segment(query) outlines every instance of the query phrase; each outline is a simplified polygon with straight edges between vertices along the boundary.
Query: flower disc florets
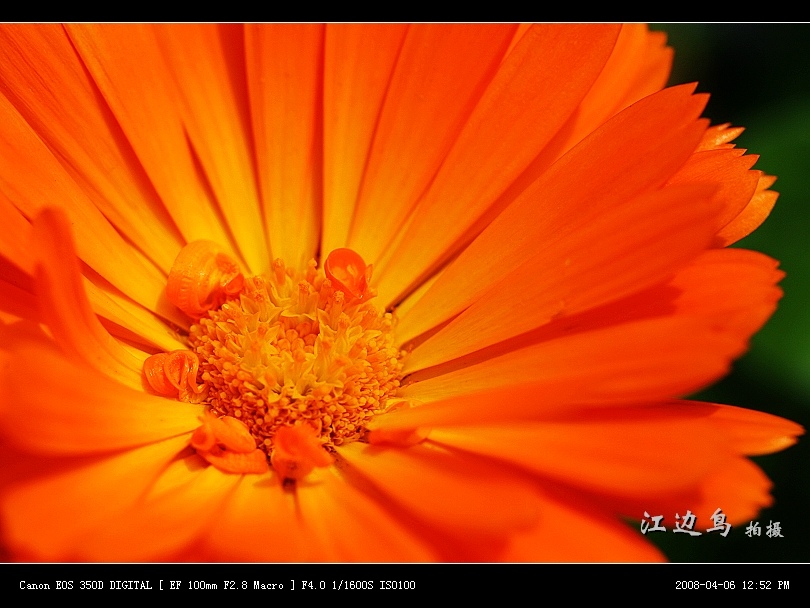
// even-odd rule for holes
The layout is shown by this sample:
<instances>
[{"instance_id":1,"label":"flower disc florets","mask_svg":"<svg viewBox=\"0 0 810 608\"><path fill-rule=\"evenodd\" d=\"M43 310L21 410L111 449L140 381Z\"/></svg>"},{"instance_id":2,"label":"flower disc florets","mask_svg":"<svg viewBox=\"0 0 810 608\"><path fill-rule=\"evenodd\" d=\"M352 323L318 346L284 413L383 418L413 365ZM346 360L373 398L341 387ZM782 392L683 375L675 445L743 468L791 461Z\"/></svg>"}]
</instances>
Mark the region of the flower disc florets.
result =
<instances>
[{"instance_id":1,"label":"flower disc florets","mask_svg":"<svg viewBox=\"0 0 810 608\"><path fill-rule=\"evenodd\" d=\"M265 275L245 279L244 287L238 298L226 301L220 308L209 312L190 328L190 348L199 356L201 380L208 388L204 401L216 415L234 417L246 424L259 449L270 455L274 445L274 436L280 427L307 424L315 429L322 445L330 447L361 438L368 420L386 408L386 402L397 391L402 368L400 351L394 347L392 334L393 316L389 313L380 314L368 298L346 297L312 260L303 274L285 267L281 260L276 260L271 271Z\"/></svg>"}]
</instances>

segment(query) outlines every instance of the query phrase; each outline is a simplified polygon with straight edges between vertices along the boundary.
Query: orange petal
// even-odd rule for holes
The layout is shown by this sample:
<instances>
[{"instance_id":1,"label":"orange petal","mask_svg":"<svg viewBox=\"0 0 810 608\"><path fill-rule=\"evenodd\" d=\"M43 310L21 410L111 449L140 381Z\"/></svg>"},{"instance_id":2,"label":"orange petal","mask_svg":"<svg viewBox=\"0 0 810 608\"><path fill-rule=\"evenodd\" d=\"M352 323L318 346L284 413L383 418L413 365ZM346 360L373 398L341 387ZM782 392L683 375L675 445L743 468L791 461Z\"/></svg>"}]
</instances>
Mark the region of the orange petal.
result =
<instances>
[{"instance_id":1,"label":"orange petal","mask_svg":"<svg viewBox=\"0 0 810 608\"><path fill-rule=\"evenodd\" d=\"M96 369L133 387L140 387L140 370L143 360L134 357L126 350L104 329L91 309L83 288L79 266L67 217L63 211L46 209L35 219L33 240L39 260L36 270L36 286L43 318L60 346L68 354L79 358Z\"/></svg>"},{"instance_id":2,"label":"orange petal","mask_svg":"<svg viewBox=\"0 0 810 608\"><path fill-rule=\"evenodd\" d=\"M40 320L39 306L36 297L28 291L21 289L15 285L0 278L0 311L10 316L6 321L11 322L17 318L22 318L36 321Z\"/></svg>"},{"instance_id":3,"label":"orange petal","mask_svg":"<svg viewBox=\"0 0 810 608\"><path fill-rule=\"evenodd\" d=\"M575 336L581 332L604 331L614 327L631 327L645 319L660 318L660 322L682 323L690 316L704 328L688 339L696 339L694 348L705 351L709 343L699 347L700 333L722 350L728 348L728 356L735 356L748 339L771 315L782 292L775 284L782 276L775 261L759 253L736 249L706 251L667 283L568 319L560 319L543 328L447 365L417 373L407 379L402 395L417 400L435 400L439 395L428 396L426 390L433 382L452 390L452 379L471 378L468 388L474 390L502 389L508 385L492 378L476 377L476 370L490 370L494 373L499 367L486 367L487 357L494 365L499 355L529 362L534 343L539 348L548 348L557 338L576 339L571 345L580 351L560 352L560 357L582 356L589 348ZM531 384L556 364L548 360L534 362L541 367L518 370L503 370L515 385ZM558 377L557 383L549 379L535 388L549 392L546 400L555 395L565 401L566 390L574 390L575 386L563 389L565 375L573 370ZM482 361L471 369L471 374L453 373L447 385L442 379L443 373ZM661 334L660 346L688 338L671 336L667 339ZM634 360L638 355L638 350L628 345L627 359ZM679 366L672 367L672 378L686 368ZM606 352L603 356L609 359L620 356L617 350L611 355ZM688 366L689 352L683 349L684 364ZM604 362L593 360L594 369L601 368ZM617 347L626 339L620 336L617 340ZM573 365L586 365L585 358ZM463 391L453 390L452 394L462 395ZM661 354L652 351L653 359ZM727 335L726 343L719 334ZM538 344L550 340L544 347Z\"/></svg>"},{"instance_id":4,"label":"orange petal","mask_svg":"<svg viewBox=\"0 0 810 608\"><path fill-rule=\"evenodd\" d=\"M414 399L410 407L403 407L375 416L368 426L371 433L369 440L372 444L383 443L408 444L414 440L424 438L430 428L458 425L496 423L512 420L532 419L558 410L558 405L538 398L539 393L529 381L528 385L511 386L507 385L476 391L462 392L446 397L437 396L434 400L428 399L424 402Z\"/></svg>"},{"instance_id":5,"label":"orange petal","mask_svg":"<svg viewBox=\"0 0 810 608\"><path fill-rule=\"evenodd\" d=\"M444 161L484 91L496 73L515 30L512 24L416 24L409 27L379 115L347 246L358 251L368 262L376 264L383 249L392 239ZM542 86L542 77L537 77L533 86ZM505 74L498 90L504 89ZM386 213L379 213L382 205Z\"/></svg>"},{"instance_id":6,"label":"orange petal","mask_svg":"<svg viewBox=\"0 0 810 608\"><path fill-rule=\"evenodd\" d=\"M338 453L353 469L366 478L394 502L398 503L423 521L445 530L472 533L502 534L531 524L535 517L535 507L530 492L522 481L512 476L509 470L475 458L462 456L422 445L404 449L396 448L390 449L367 446L357 442L338 447ZM491 499L497 495L497 502Z\"/></svg>"},{"instance_id":7,"label":"orange petal","mask_svg":"<svg viewBox=\"0 0 810 608\"><path fill-rule=\"evenodd\" d=\"M162 442L127 451L119 455L101 457L62 473L21 483L5 492L0 503L3 517L5 538L12 550L31 556L38 561L66 561L77 559L84 537L113 520L120 524L126 520L120 519L150 487L168 464L187 444L187 437L177 437Z\"/></svg>"},{"instance_id":8,"label":"orange petal","mask_svg":"<svg viewBox=\"0 0 810 608\"><path fill-rule=\"evenodd\" d=\"M222 243L230 250L230 240L222 225L191 155L172 81L153 33L147 26L139 24L73 24L66 26L70 39L110 107L175 223L186 241L207 239Z\"/></svg>"},{"instance_id":9,"label":"orange petal","mask_svg":"<svg viewBox=\"0 0 810 608\"><path fill-rule=\"evenodd\" d=\"M679 416L677 411L649 411L628 409L611 411L609 418L581 416L574 420L511 423L496 426L433 428L429 441L498 459L567 484L591 490L643 496L686 488L699 484L712 468L712 463L725 459L731 450L724 436L718 434L714 425L686 416Z\"/></svg>"},{"instance_id":10,"label":"orange petal","mask_svg":"<svg viewBox=\"0 0 810 608\"><path fill-rule=\"evenodd\" d=\"M717 149L726 149L735 147L730 142L737 138L744 130L742 127L730 127L730 123L720 124L708 128L695 152Z\"/></svg>"},{"instance_id":11,"label":"orange petal","mask_svg":"<svg viewBox=\"0 0 810 608\"><path fill-rule=\"evenodd\" d=\"M778 262L760 253L738 249L713 249L704 252L667 282L568 319L561 319L506 343L498 348L503 352L508 347L515 348L557 336L651 318L677 316L699 319L714 331L727 334L744 343L772 314L782 293L777 284L785 274L777 268Z\"/></svg>"},{"instance_id":12,"label":"orange petal","mask_svg":"<svg viewBox=\"0 0 810 608\"><path fill-rule=\"evenodd\" d=\"M0 251L25 272L33 272L30 238L31 230L23 216L31 220L48 206L58 206L67 214L78 237L77 254L89 265L102 276L136 301L170 319L182 322L182 318L160 301L165 282L165 275L134 250L94 204L91 197L69 176L55 155L37 135L5 97L0 96L0 119L4 126L0 139L0 188L7 199L0 200L0 219L9 229Z\"/></svg>"},{"instance_id":13,"label":"orange petal","mask_svg":"<svg viewBox=\"0 0 810 608\"><path fill-rule=\"evenodd\" d=\"M0 89L7 97L48 147L63 160L63 167L114 226L164 271L168 271L175 250L181 245L181 238L108 106L99 99L98 90L61 25L54 24L4 25L0 30Z\"/></svg>"},{"instance_id":14,"label":"orange petal","mask_svg":"<svg viewBox=\"0 0 810 608\"><path fill-rule=\"evenodd\" d=\"M563 142L555 145L561 155L615 114L639 100L664 88L669 77L673 54L672 49L666 46L666 35L661 32L650 32L646 24L623 24L612 53L587 94L582 100L575 115L571 119L572 125L559 133Z\"/></svg>"},{"instance_id":15,"label":"orange petal","mask_svg":"<svg viewBox=\"0 0 810 608\"><path fill-rule=\"evenodd\" d=\"M670 397L691 392L726 373L731 358L740 354L744 346L743 339L718 333L705 323L695 319L673 317L639 321L568 336L529 346L459 369L424 379L413 376L400 392L401 397L418 402L431 401L483 391L522 386L536 391L550 407L573 401L650 399Z\"/></svg>"},{"instance_id":16,"label":"orange petal","mask_svg":"<svg viewBox=\"0 0 810 608\"><path fill-rule=\"evenodd\" d=\"M5 196L0 196L0 221L5 228L4 238L0 240L0 255L22 272L33 276L34 260L30 254L30 246L32 231L29 221L23 216ZM0 109L2 109L5 100L0 96ZM4 188L4 195L8 191Z\"/></svg>"},{"instance_id":17,"label":"orange petal","mask_svg":"<svg viewBox=\"0 0 810 608\"><path fill-rule=\"evenodd\" d=\"M40 317L38 304L34 295L34 283L32 279L35 261L30 254L30 246L32 235L32 229L28 220L21 215L6 198L0 195L0 225L6 226L6 233L0 241L0 310L1 320L11 323L20 318L39 321Z\"/></svg>"},{"instance_id":18,"label":"orange petal","mask_svg":"<svg viewBox=\"0 0 810 608\"><path fill-rule=\"evenodd\" d=\"M756 160L756 156L743 156L744 150L734 148L710 150L694 153L673 178L669 180L669 184L691 184L704 183L719 186L713 199L721 204L721 212L718 217L716 229L718 230L743 210L754 194L760 172L749 170Z\"/></svg>"},{"instance_id":19,"label":"orange petal","mask_svg":"<svg viewBox=\"0 0 810 608\"><path fill-rule=\"evenodd\" d=\"M613 118L556 163L528 188L471 243L442 274L425 296L408 314L406 335L418 335L463 310L483 295L493 283L536 253L538 245L584 226L603 213L624 201L660 187L690 155L705 128L704 123L696 120L705 100L691 94L691 86L666 89L637 103ZM402 278L412 276L412 271L388 265L380 270L378 290L382 302L391 302L393 284L404 285ZM397 255L394 264L418 265L421 253L412 252L414 257ZM434 232L446 231L445 223L434 224Z\"/></svg>"},{"instance_id":20,"label":"orange petal","mask_svg":"<svg viewBox=\"0 0 810 608\"><path fill-rule=\"evenodd\" d=\"M499 270L497 279L490 282L490 289L466 310L416 348L406 361L406 372L414 371L458 357L538 327L552 320L612 301L649 286L667 277L709 245L715 229L715 206L709 204L713 188L678 188L670 187L617 205L604 215L569 233L562 232L543 240L538 252L516 268ZM400 339L408 340L407 332Z\"/></svg>"},{"instance_id":21,"label":"orange petal","mask_svg":"<svg viewBox=\"0 0 810 608\"><path fill-rule=\"evenodd\" d=\"M62 354L38 345L18 345L3 372L3 384L6 389L6 398L0 411L0 423L11 440L32 450L45 453L89 454L135 446L190 432L198 426L202 408L153 396L126 387L86 367L67 360Z\"/></svg>"},{"instance_id":22,"label":"orange petal","mask_svg":"<svg viewBox=\"0 0 810 608\"><path fill-rule=\"evenodd\" d=\"M324 170L321 251L326 252L345 246L380 109L407 29L408 24L326 24L324 70L324 145L323 156Z\"/></svg>"},{"instance_id":23,"label":"orange petal","mask_svg":"<svg viewBox=\"0 0 810 608\"><path fill-rule=\"evenodd\" d=\"M324 27L317 24L247 25L245 33L246 68L260 189L264 212L264 224L274 256L283 259L289 266L303 270L309 260L317 254L320 226L321 182L323 161L322 126L323 114L322 97Z\"/></svg>"},{"instance_id":24,"label":"orange petal","mask_svg":"<svg viewBox=\"0 0 810 608\"><path fill-rule=\"evenodd\" d=\"M416 536L413 524L398 519L387 506L375 503L329 469L324 469L312 475L305 484L298 484L296 491L303 526L310 530L313 538L318 538L317 546L312 547L312 558L318 561L339 562L410 562L434 561L436 557L423 540Z\"/></svg>"},{"instance_id":25,"label":"orange petal","mask_svg":"<svg viewBox=\"0 0 810 608\"><path fill-rule=\"evenodd\" d=\"M211 467L194 470L183 460L170 465L183 471L184 482L157 496L151 495L133 502L127 512L108 519L79 539L76 554L81 560L106 562L165 561L179 550L193 543L197 538L206 536L210 528L216 525L216 517L238 483L240 477L225 475Z\"/></svg>"},{"instance_id":26,"label":"orange petal","mask_svg":"<svg viewBox=\"0 0 810 608\"><path fill-rule=\"evenodd\" d=\"M757 466L744 457L736 457L712 463L712 471L704 477L701 483L690 492L671 494L652 494L641 501L637 499L627 502L619 500L616 504L627 516L641 518L643 511L647 511L652 515L665 515L664 525L671 532L676 523L675 514L684 515L687 509L697 516L696 530L704 532L713 525L712 516L716 509L720 508L727 518L727 523L734 525L746 523L755 517L760 510L769 506L774 502L770 494L772 483ZM602 498L604 504L609 504L609 498Z\"/></svg>"},{"instance_id":27,"label":"orange petal","mask_svg":"<svg viewBox=\"0 0 810 608\"><path fill-rule=\"evenodd\" d=\"M266 562L272 561L295 562L306 561L319 541L298 519L294 493L284 491L277 476L273 474L259 477L249 476L242 477L238 486L227 501L223 510L217 517L216 525L210 527L204 541L203 555L218 561L249 562L255 561Z\"/></svg>"},{"instance_id":28,"label":"orange petal","mask_svg":"<svg viewBox=\"0 0 810 608\"><path fill-rule=\"evenodd\" d=\"M257 274L267 270L271 260L263 228L254 163L247 89L244 78L245 60L242 26L231 24L161 24L152 26L164 58L175 83L184 126L209 182L236 246L250 270Z\"/></svg>"},{"instance_id":29,"label":"orange petal","mask_svg":"<svg viewBox=\"0 0 810 608\"><path fill-rule=\"evenodd\" d=\"M13 318L0 322L0 344L4 345L0 350L0 374L5 374L10 365L17 357L17 350L21 348L38 348L51 353L55 356L64 356L38 319L27 319ZM6 405L6 401L0 401L0 410Z\"/></svg>"},{"instance_id":30,"label":"orange petal","mask_svg":"<svg viewBox=\"0 0 810 608\"><path fill-rule=\"evenodd\" d=\"M720 249L705 252L691 265L675 276L669 283L681 292L674 303L679 313L703 319L712 324L716 330L737 336L747 341L772 315L783 292L776 284L785 276L775 260L758 252L737 249Z\"/></svg>"},{"instance_id":31,"label":"orange petal","mask_svg":"<svg viewBox=\"0 0 810 608\"><path fill-rule=\"evenodd\" d=\"M718 246L725 246L734 243L752 232L761 225L768 216L775 204L779 194L768 189L774 183L776 178L763 174L759 179L755 193L745 208L732 220L718 232Z\"/></svg>"},{"instance_id":32,"label":"orange petal","mask_svg":"<svg viewBox=\"0 0 810 608\"><path fill-rule=\"evenodd\" d=\"M400 288L408 286L433 263L444 260L452 247L529 166L573 112L603 67L615 42L618 30L615 26L591 25L536 25L526 33L502 63L414 211L412 221L397 250L391 252L390 269L386 264L384 273ZM380 220L375 218L375 227L365 226L366 238L377 238L385 246L391 239L390 233L378 226ZM386 304L401 292L391 293L381 277L381 294ZM375 252L360 249L362 255L377 264ZM396 224L397 230L405 218L400 218Z\"/></svg>"},{"instance_id":33,"label":"orange petal","mask_svg":"<svg viewBox=\"0 0 810 608\"><path fill-rule=\"evenodd\" d=\"M683 408L693 415L704 416L729 438L733 446L739 453L753 456L767 454L782 450L796 443L797 437L804 434L804 429L799 425L786 419L766 413L728 405L693 402L683 402Z\"/></svg>"},{"instance_id":34,"label":"orange petal","mask_svg":"<svg viewBox=\"0 0 810 608\"><path fill-rule=\"evenodd\" d=\"M84 269L91 277L82 276L83 285L93 310L102 318L101 322L112 335L130 342L168 350L177 350L185 345L178 340L177 333L152 312L148 311L125 296L89 269ZM25 318L40 321L39 304L34 294L34 284L32 278L18 270L15 266L0 258L0 282L4 286L0 291L0 310L4 309L16 318ZM30 255L26 254L32 268L32 275L35 261ZM31 234L27 234L27 240L30 249ZM27 232L31 233L31 228L26 221Z\"/></svg>"},{"instance_id":35,"label":"orange petal","mask_svg":"<svg viewBox=\"0 0 810 608\"><path fill-rule=\"evenodd\" d=\"M594 512L592 505L569 503L559 499L543 496L539 508L539 522L530 530L513 535L508 548L498 559L507 562L634 562L665 561L664 557L653 544L644 540L642 535L616 520Z\"/></svg>"},{"instance_id":36,"label":"orange petal","mask_svg":"<svg viewBox=\"0 0 810 608\"><path fill-rule=\"evenodd\" d=\"M511 224L509 238L516 241L506 254L527 244L525 240L537 225L565 218L569 212L587 222L588 212L661 184L659 180L669 178L694 149L704 128L695 121L706 100L689 96L692 87L672 87L642 100L611 119L546 171L547 163L534 167L524 175L512 174L508 181L495 180L500 189L488 194L493 198L480 199L485 205L467 199L465 182L480 183L477 174L491 174L478 164L466 166L468 171L439 196L439 176L426 194L402 239L402 245L391 252L391 260L382 265L378 288L384 302L395 302L412 288L422 274L428 274L462 244L475 236L500 212L498 219ZM511 151L502 151L504 156L489 164L499 167L509 160ZM531 210L530 221L524 225L516 223L520 213L527 214L526 206ZM458 200L467 202L466 206L447 205ZM487 143L498 140L498 135L492 135ZM494 202L493 213L484 213ZM444 167L456 166L449 159ZM502 212L503 208L512 209L510 213ZM597 59L605 60L596 52Z\"/></svg>"},{"instance_id":37,"label":"orange petal","mask_svg":"<svg viewBox=\"0 0 810 608\"><path fill-rule=\"evenodd\" d=\"M729 523L737 525L752 520L760 510L773 504L773 499L770 494L770 490L773 485L760 468L746 458L738 458L730 462L716 465L712 474L705 479L701 487L703 500L694 505L693 512L701 516L702 521L707 522L707 528L711 525L711 515L719 506L727 516Z\"/></svg>"},{"instance_id":38,"label":"orange petal","mask_svg":"<svg viewBox=\"0 0 810 608\"><path fill-rule=\"evenodd\" d=\"M468 231L464 238L472 238L555 160L612 116L640 99L661 89L667 80L672 59L672 49L665 46L665 36L659 32L649 32L645 24L624 24L608 61L574 113L546 146L542 153L533 159L529 165L508 189ZM522 26L528 32L529 26Z\"/></svg>"},{"instance_id":39,"label":"orange petal","mask_svg":"<svg viewBox=\"0 0 810 608\"><path fill-rule=\"evenodd\" d=\"M744 176L737 176L736 183L725 186L726 199L735 200L734 204L726 204L727 209L717 236L717 246L726 247L754 231L768 216L778 197L778 193L767 190L777 181L775 177L762 174L762 172L751 170ZM742 128L731 128L728 123L715 126L708 129L696 152L708 150L716 152L721 149L730 150L735 147L731 142L743 132ZM755 181L756 186L752 196L749 187L744 184L742 180L746 182ZM747 156L748 162L752 163L759 157ZM742 201L736 200L740 195L746 195ZM735 193L733 189L735 185L740 190ZM739 155L743 152L735 149L735 153ZM696 153L693 158L699 158L700 154ZM688 168L692 161L691 160L684 169Z\"/></svg>"},{"instance_id":40,"label":"orange petal","mask_svg":"<svg viewBox=\"0 0 810 608\"><path fill-rule=\"evenodd\" d=\"M531 182L536 176L611 117L639 100L664 88L669 77L673 54L672 49L666 46L666 36L661 32L650 32L646 24L623 24L610 56L593 84L566 123L549 143L543 153L536 158L510 188L509 192L519 192ZM491 218L510 201L501 199L489 214Z\"/></svg>"},{"instance_id":41,"label":"orange petal","mask_svg":"<svg viewBox=\"0 0 810 608\"><path fill-rule=\"evenodd\" d=\"M100 316L112 323L104 325L112 335L153 348L170 351L186 348L186 344L181 341L175 327L186 328L188 323L187 318L176 325L165 321L150 310L138 304L92 273L88 272L92 277L83 277L84 288L93 310ZM185 317L166 299L165 306L174 311L178 317Z\"/></svg>"}]
</instances>

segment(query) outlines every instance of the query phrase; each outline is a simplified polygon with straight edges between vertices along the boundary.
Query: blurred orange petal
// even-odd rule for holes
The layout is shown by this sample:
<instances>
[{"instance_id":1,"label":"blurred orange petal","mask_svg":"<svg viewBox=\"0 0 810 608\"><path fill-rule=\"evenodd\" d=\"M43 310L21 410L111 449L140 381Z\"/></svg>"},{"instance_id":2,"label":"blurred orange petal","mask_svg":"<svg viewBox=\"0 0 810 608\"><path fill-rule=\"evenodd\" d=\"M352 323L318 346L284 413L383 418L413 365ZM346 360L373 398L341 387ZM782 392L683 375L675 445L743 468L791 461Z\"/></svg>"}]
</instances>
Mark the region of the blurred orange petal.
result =
<instances>
[{"instance_id":1,"label":"blurred orange petal","mask_svg":"<svg viewBox=\"0 0 810 608\"><path fill-rule=\"evenodd\" d=\"M528 526L536 517L536 509L529 491L515 478L510 478L509 474L498 475L494 464L480 461L426 446L416 446L407 450L372 447L354 443L339 450L339 454L357 472L420 519L438 527L458 533L463 531L494 534L498 534ZM498 502L492 503L492 496L499 496Z\"/></svg>"},{"instance_id":2,"label":"blurred orange petal","mask_svg":"<svg viewBox=\"0 0 810 608\"><path fill-rule=\"evenodd\" d=\"M371 562L384 561L409 562L431 561L434 555L424 539L413 533L413 529L391 513L387 505L380 505L331 472L327 472L318 476L298 493L298 497L302 518L313 531L313 536L320 540L319 545L311 547L314 560L335 562ZM378 542L370 543L357 542L372 528Z\"/></svg>"},{"instance_id":3,"label":"blurred orange petal","mask_svg":"<svg viewBox=\"0 0 810 608\"><path fill-rule=\"evenodd\" d=\"M5 436L31 450L49 453L85 454L131 447L177 435L189 433L198 426L202 407L172 402L123 385L85 366L72 362L53 350L31 345L15 348L15 355L5 366L2 375L6 392L0 413Z\"/></svg>"},{"instance_id":4,"label":"blurred orange petal","mask_svg":"<svg viewBox=\"0 0 810 608\"><path fill-rule=\"evenodd\" d=\"M47 208L35 220L33 226L33 242L38 253L38 263L35 270L37 295L40 299L40 311L60 347L96 369L133 387L140 387L140 370L143 360L134 356L109 334L100 323L91 308L81 281L80 269L67 219L62 212Z\"/></svg>"},{"instance_id":5,"label":"blurred orange petal","mask_svg":"<svg viewBox=\"0 0 810 608\"><path fill-rule=\"evenodd\" d=\"M37 561L61 561L78 560L83 537L99 530L128 511L152 485L187 439L180 437L129 450L116 455L99 457L86 464L82 462L65 472L16 484L5 490L0 505L4 520L5 538L11 547L30 559Z\"/></svg>"},{"instance_id":6,"label":"blurred orange petal","mask_svg":"<svg viewBox=\"0 0 810 608\"><path fill-rule=\"evenodd\" d=\"M567 504L563 501L543 497L541 504L542 519L531 530L514 536L501 558L508 562L656 562L665 560L664 556L649 543L645 542L628 526L615 520L587 511L587 505Z\"/></svg>"}]
</instances>

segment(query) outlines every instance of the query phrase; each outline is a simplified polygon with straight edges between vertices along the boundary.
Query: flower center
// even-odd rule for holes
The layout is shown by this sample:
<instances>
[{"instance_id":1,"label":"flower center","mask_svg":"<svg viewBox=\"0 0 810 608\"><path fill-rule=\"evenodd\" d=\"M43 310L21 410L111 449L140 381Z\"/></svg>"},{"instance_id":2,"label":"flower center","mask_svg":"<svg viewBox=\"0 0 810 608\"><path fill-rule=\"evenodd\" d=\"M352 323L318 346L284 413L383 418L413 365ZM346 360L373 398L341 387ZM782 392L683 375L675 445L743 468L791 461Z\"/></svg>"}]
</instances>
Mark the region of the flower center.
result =
<instances>
[{"instance_id":1,"label":"flower center","mask_svg":"<svg viewBox=\"0 0 810 608\"><path fill-rule=\"evenodd\" d=\"M238 300L229 300L192 326L189 338L192 349L199 357L201 381L209 388L205 401L217 415L234 417L245 423L261 449L270 454L278 428L304 423L314 427L324 445L333 446L358 439L371 417L385 408L386 400L397 391L402 365L391 334L393 320L390 313L380 315L370 302L348 301L344 293L335 289L313 262L302 277L277 260L269 276L248 278Z\"/></svg>"},{"instance_id":2,"label":"flower center","mask_svg":"<svg viewBox=\"0 0 810 608\"><path fill-rule=\"evenodd\" d=\"M303 273L287 267L278 259L267 274L236 281L232 272L223 277L205 276L205 285L240 286L239 294L208 294L192 300L216 302L190 329L189 350L163 354L161 361L179 399L205 403L215 419L240 421L255 440L256 447L270 457L276 470L296 479L295 467L320 462L331 448L363 437L368 420L385 409L400 385L402 353L394 345L392 331L394 320L391 313L379 313L371 301L374 295L367 285L371 270L355 252L342 248L329 255L322 269L312 260ZM193 444L200 454L217 442ZM227 441L220 440L219 445L227 451Z\"/></svg>"}]
</instances>

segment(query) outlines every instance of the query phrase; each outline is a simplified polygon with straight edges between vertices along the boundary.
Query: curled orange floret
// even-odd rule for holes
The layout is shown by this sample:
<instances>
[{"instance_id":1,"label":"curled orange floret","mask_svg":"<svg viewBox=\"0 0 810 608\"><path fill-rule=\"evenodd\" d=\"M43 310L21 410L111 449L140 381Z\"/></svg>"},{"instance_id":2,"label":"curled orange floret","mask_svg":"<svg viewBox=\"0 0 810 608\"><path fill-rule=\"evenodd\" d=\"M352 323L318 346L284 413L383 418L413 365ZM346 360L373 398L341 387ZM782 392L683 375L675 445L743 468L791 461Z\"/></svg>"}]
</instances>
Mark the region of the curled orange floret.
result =
<instances>
[{"instance_id":1,"label":"curled orange floret","mask_svg":"<svg viewBox=\"0 0 810 608\"><path fill-rule=\"evenodd\" d=\"M173 264L168 277L166 292L168 298L173 304L192 318L198 319L210 310L218 308L226 299L237 296L244 286L244 277L240 270L239 264L216 243L202 240L189 243L181 250Z\"/></svg>"},{"instance_id":2,"label":"curled orange floret","mask_svg":"<svg viewBox=\"0 0 810 608\"><path fill-rule=\"evenodd\" d=\"M277 430L274 439L274 447L271 457L271 464L278 474L284 479L300 479L306 476L316 467L324 467L334 463L334 458L323 447L318 438L318 432L309 424L293 426L286 426Z\"/></svg>"},{"instance_id":3,"label":"curled orange floret","mask_svg":"<svg viewBox=\"0 0 810 608\"><path fill-rule=\"evenodd\" d=\"M234 417L226 416L219 418L209 414L203 420L204 424L196 430L192 437L192 447L199 450L209 451L219 444L222 449L227 449L239 453L248 453L257 448L255 440L244 423Z\"/></svg>"},{"instance_id":4,"label":"curled orange floret","mask_svg":"<svg viewBox=\"0 0 810 608\"><path fill-rule=\"evenodd\" d=\"M218 469L226 473L245 474L262 474L269 470L266 455L261 450L257 449L255 439L250 433L246 425L234 417L226 416L219 418L209 413L202 418L203 423L193 434L191 440L191 446L196 450L198 455Z\"/></svg>"},{"instance_id":5,"label":"curled orange floret","mask_svg":"<svg viewBox=\"0 0 810 608\"><path fill-rule=\"evenodd\" d=\"M347 301L356 300L361 301L371 296L368 285L372 275L373 265L366 265L361 256L353 250L348 248L339 248L332 251L328 256L324 264L324 271L327 277L332 283L336 290L344 291Z\"/></svg>"},{"instance_id":6,"label":"curled orange floret","mask_svg":"<svg viewBox=\"0 0 810 608\"><path fill-rule=\"evenodd\" d=\"M149 385L153 391L164 396L175 397L187 402L193 394L200 394L205 390L205 386L197 384L196 379L199 367L199 359L194 351L186 350L178 350L168 353L158 353L147 358L143 365L143 373Z\"/></svg>"}]
</instances>

